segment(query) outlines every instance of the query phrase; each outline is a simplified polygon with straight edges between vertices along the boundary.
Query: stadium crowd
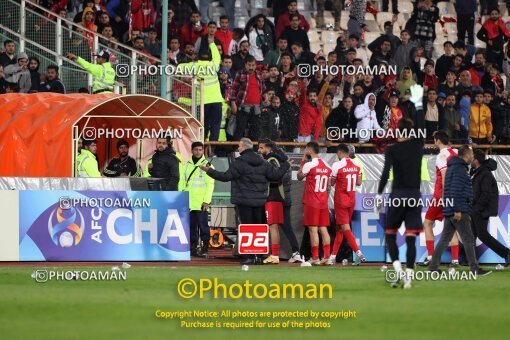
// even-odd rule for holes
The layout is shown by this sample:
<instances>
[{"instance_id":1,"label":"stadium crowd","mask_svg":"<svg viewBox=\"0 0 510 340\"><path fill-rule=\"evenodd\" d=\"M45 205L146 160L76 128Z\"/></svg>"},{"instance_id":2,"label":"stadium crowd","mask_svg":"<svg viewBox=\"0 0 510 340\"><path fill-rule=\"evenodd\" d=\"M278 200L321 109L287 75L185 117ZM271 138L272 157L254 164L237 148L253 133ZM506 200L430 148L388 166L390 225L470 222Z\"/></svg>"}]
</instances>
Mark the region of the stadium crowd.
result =
<instances>
[{"instance_id":1,"label":"stadium crowd","mask_svg":"<svg viewBox=\"0 0 510 340\"><path fill-rule=\"evenodd\" d=\"M332 139L327 132L330 127L353 130L365 128L395 129L400 118L411 118L416 129L426 129L429 141L434 131L444 128L454 142L498 143L505 144L510 140L510 99L504 79L510 79L508 63L510 52L507 42L510 33L501 17L497 1L482 0L480 10L486 20L479 16L476 0L456 1L455 6L459 40L443 42L444 54L433 59L433 45L436 39L436 22L442 22L435 0L419 0L413 3L414 9L397 36L393 34L399 12L397 1L392 1L392 19L384 23L384 32L368 44L364 42L369 27L365 24L365 14L383 15L367 0L330 1L336 24L328 29L338 32L335 49L327 53L312 49L309 37L310 30L326 30L323 17L325 1L317 0L316 27L311 27L305 16L299 13L297 1L267 1L267 12L271 17L261 14L252 17L245 27L234 27L234 1L222 1L226 14L219 17L219 22L209 21L208 8L212 1L200 0L198 8L194 0L175 0L169 2L168 21L168 62L174 64L193 62L211 53L208 41L212 37L222 58L218 76L223 100L221 124L210 126L211 140L240 140L243 136L255 140L267 138L277 141L327 141ZM122 51L122 46L127 46L157 58L161 58L161 2L157 0L63 0L37 0L38 4L93 31L102 34L101 41L112 49ZM39 60L16 50L13 41L4 41L4 50L0 56L0 92L66 92L65 86L59 78L59 68L53 64L44 72L39 71ZM378 66L379 70L395 66L397 74L370 75L366 74L347 75L318 72L306 78L299 74L297 66L303 64L329 67L335 65ZM422 84L426 91L423 115L417 115L409 101L409 88L414 84ZM341 27L340 12L343 7L351 9L347 27ZM368 141L353 134L334 141ZM486 49L474 49L474 37L486 43ZM370 108L367 100L369 92L376 96L375 106ZM388 11L388 0L382 2L382 10ZM475 23L478 19L482 27L475 33ZM87 37L91 33L77 31ZM152 59L144 57L147 62L154 63Z\"/></svg>"}]
</instances>

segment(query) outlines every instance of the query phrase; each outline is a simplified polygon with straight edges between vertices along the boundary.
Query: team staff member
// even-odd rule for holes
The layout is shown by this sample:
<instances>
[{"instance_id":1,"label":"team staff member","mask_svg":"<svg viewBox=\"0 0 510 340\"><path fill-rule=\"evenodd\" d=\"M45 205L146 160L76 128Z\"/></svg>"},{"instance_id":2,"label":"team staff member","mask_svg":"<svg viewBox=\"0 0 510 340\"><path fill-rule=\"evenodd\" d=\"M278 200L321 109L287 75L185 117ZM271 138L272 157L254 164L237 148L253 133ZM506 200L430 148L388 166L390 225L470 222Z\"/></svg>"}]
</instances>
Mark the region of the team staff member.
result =
<instances>
[{"instance_id":1,"label":"team staff member","mask_svg":"<svg viewBox=\"0 0 510 340\"><path fill-rule=\"evenodd\" d=\"M444 187L444 199L452 202L452 206L446 204L443 208L444 222L443 232L434 252L429 268L432 271L438 271L441 257L446 247L451 240L455 231L457 231L463 243L467 259L472 273L482 276L492 273L480 268L476 260L475 247L475 240L472 231L470 214L472 213L473 193L471 180L468 173L468 165L473 162L473 151L469 145L464 145L458 151L458 156L454 156L448 161Z\"/></svg>"},{"instance_id":2,"label":"team staff member","mask_svg":"<svg viewBox=\"0 0 510 340\"><path fill-rule=\"evenodd\" d=\"M161 184L161 190L168 191L178 191L180 175L180 161L175 152L172 146L172 141L170 137L157 139L157 148L151 159L148 160L145 177L161 178L163 180Z\"/></svg>"},{"instance_id":3,"label":"team staff member","mask_svg":"<svg viewBox=\"0 0 510 340\"><path fill-rule=\"evenodd\" d=\"M135 160L128 155L129 150L129 146L128 142L124 139L120 139L117 143L117 148L119 156L112 159L104 169L103 172L105 176L110 177L140 177L139 169Z\"/></svg>"},{"instance_id":4,"label":"team staff member","mask_svg":"<svg viewBox=\"0 0 510 340\"><path fill-rule=\"evenodd\" d=\"M101 174L98 169L98 163L96 157L97 148L97 144L95 140L89 140L85 139L82 144L82 148L77 158L77 170L78 176L86 178L91 177L101 177Z\"/></svg>"},{"instance_id":5,"label":"team staff member","mask_svg":"<svg viewBox=\"0 0 510 340\"><path fill-rule=\"evenodd\" d=\"M181 175L179 188L183 191L189 191L190 223L191 253L194 257L198 255L206 257L208 254L208 248L210 236L210 230L208 224L208 213L214 189L214 180L198 167L201 166L210 166L204 155L204 146L202 142L195 142L191 144L192 156L183 167ZM199 233L202 244L200 253L197 252Z\"/></svg>"},{"instance_id":6,"label":"team staff member","mask_svg":"<svg viewBox=\"0 0 510 340\"><path fill-rule=\"evenodd\" d=\"M110 55L108 51L103 49L99 54L93 54L97 57L96 60L97 64L93 64L88 62L82 58L77 56L72 53L68 52L66 53L66 57L71 60L76 61L82 68L93 76L92 92L93 94L106 93L113 93L113 90L115 82L115 71L109 61Z\"/></svg>"},{"instance_id":7,"label":"team staff member","mask_svg":"<svg viewBox=\"0 0 510 340\"><path fill-rule=\"evenodd\" d=\"M474 153L474 158L472 165L475 169L472 176L473 194L473 210L471 214L472 223L471 224L475 238L477 237L488 247L505 260L505 266L510 265L510 250L504 246L487 231L489 216L498 216L498 206L499 194L497 182L492 173L497 167L497 162L493 159L487 159L483 150L477 149Z\"/></svg>"},{"instance_id":8,"label":"team staff member","mask_svg":"<svg viewBox=\"0 0 510 340\"><path fill-rule=\"evenodd\" d=\"M277 169L267 162L253 150L253 144L251 140L247 138L241 138L238 145L238 150L241 154L230 165L229 169L224 172L217 171L208 166L200 165L200 169L206 172L210 177L223 182L231 182L231 203L236 205L240 223L247 224L264 224L264 209L267 197L268 180L280 180L291 166L284 158L285 162ZM255 259L250 257L241 262L247 264L254 263Z\"/></svg>"},{"instance_id":9,"label":"team staff member","mask_svg":"<svg viewBox=\"0 0 510 340\"><path fill-rule=\"evenodd\" d=\"M214 37L207 35L210 53L206 52L199 55L199 60L191 63L182 63L177 66L177 70L182 73L188 70L195 70L197 77L204 80L204 91L203 95L204 109L204 135L209 137L209 141L218 141L222 116L222 104L224 100L221 93L220 83L218 77L218 72L220 68L221 58L217 47L214 41ZM211 67L216 70L209 74L207 73ZM205 36L201 38L207 38Z\"/></svg>"}]
</instances>

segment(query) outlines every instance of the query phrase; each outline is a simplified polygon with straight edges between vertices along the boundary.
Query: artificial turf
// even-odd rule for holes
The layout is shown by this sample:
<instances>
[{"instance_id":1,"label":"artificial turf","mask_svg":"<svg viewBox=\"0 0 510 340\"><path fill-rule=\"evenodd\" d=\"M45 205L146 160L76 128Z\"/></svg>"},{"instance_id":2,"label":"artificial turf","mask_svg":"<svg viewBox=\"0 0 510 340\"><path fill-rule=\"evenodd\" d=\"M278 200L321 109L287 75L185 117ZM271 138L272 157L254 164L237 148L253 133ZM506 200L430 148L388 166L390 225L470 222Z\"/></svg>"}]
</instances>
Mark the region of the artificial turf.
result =
<instances>
[{"instance_id":1,"label":"artificial turf","mask_svg":"<svg viewBox=\"0 0 510 340\"><path fill-rule=\"evenodd\" d=\"M408 290L390 288L381 269L373 266L357 267L342 266L309 268L274 266L250 266L249 271L242 271L240 266L174 267L148 267L134 266L127 270L127 281L54 281L37 284L30 274L38 267L0 267L0 339L233 339L282 339L433 339L474 339L483 336L488 339L508 338L507 324L510 319L510 297L509 286L510 274L507 270L497 271L487 277L480 277L475 281L427 281L415 282L413 288ZM356 311L356 318L329 320L320 317L317 321L330 322L330 328L314 328L306 330L302 328L210 329L181 328L181 320L156 318L155 310L166 311L258 311ZM227 285L249 281L253 284L263 283L268 286L272 283L330 283L333 288L333 299L214 299L209 291L204 298L184 299L177 294L177 284L182 278L205 279L217 279ZM226 317L214 319L185 318L189 321L250 322L253 318L232 319ZM110 270L110 267L61 267L62 270ZM310 319L277 318L262 320L268 322L301 321L305 323Z\"/></svg>"}]
</instances>

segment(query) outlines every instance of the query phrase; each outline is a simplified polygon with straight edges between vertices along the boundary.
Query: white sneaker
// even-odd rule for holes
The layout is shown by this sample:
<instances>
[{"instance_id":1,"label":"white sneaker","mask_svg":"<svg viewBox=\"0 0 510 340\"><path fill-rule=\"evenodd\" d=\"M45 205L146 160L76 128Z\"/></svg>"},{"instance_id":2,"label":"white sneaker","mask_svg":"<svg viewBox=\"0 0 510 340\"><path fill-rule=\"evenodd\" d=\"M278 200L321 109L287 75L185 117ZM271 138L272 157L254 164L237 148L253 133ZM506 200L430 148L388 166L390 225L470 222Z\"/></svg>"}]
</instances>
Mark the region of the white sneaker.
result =
<instances>
[{"instance_id":1,"label":"white sneaker","mask_svg":"<svg viewBox=\"0 0 510 340\"><path fill-rule=\"evenodd\" d=\"M406 269L406 271L403 280L403 289L410 289L412 286L411 281L412 283L412 279L414 276L414 270L412 269Z\"/></svg>"},{"instance_id":2,"label":"white sneaker","mask_svg":"<svg viewBox=\"0 0 510 340\"><path fill-rule=\"evenodd\" d=\"M333 265L333 260L332 262L331 258L325 258L320 261L319 265L324 266L329 266Z\"/></svg>"},{"instance_id":3,"label":"white sneaker","mask_svg":"<svg viewBox=\"0 0 510 340\"><path fill-rule=\"evenodd\" d=\"M290 263L294 263L298 262L303 263L304 261L303 257L301 256L299 252L294 252L291 257L288 261Z\"/></svg>"},{"instance_id":4,"label":"white sneaker","mask_svg":"<svg viewBox=\"0 0 510 340\"><path fill-rule=\"evenodd\" d=\"M331 255L330 258L329 258L333 265L334 264L336 263L336 255Z\"/></svg>"},{"instance_id":5,"label":"white sneaker","mask_svg":"<svg viewBox=\"0 0 510 340\"><path fill-rule=\"evenodd\" d=\"M321 262L320 259L313 260L311 257L307 262L308 264L309 262L312 266L316 266L320 265Z\"/></svg>"}]
</instances>

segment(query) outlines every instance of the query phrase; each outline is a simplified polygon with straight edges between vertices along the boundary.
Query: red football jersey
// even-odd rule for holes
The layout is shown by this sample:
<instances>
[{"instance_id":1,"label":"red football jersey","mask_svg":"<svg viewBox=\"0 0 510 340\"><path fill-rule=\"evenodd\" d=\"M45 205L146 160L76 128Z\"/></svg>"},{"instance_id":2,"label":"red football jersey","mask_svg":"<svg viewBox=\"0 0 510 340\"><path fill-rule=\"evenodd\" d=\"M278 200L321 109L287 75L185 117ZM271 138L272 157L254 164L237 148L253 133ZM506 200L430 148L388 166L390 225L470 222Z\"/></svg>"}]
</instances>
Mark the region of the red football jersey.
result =
<instances>
[{"instance_id":1,"label":"red football jersey","mask_svg":"<svg viewBox=\"0 0 510 340\"><path fill-rule=\"evenodd\" d=\"M443 149L442 149L436 158L436 178L433 197L437 199L442 198L443 194L442 178L441 171L447 167L447 163L450 158L458 155L458 150L448 147Z\"/></svg>"},{"instance_id":2,"label":"red football jersey","mask_svg":"<svg viewBox=\"0 0 510 340\"><path fill-rule=\"evenodd\" d=\"M328 185L332 170L328 164L319 158L313 158L311 161L306 163L303 167L302 172L306 177L305 189L302 202L307 205L322 209L327 209L328 205L328 196L329 198Z\"/></svg>"},{"instance_id":3,"label":"red football jersey","mask_svg":"<svg viewBox=\"0 0 510 340\"><path fill-rule=\"evenodd\" d=\"M355 205L356 184L358 179L361 174L361 168L352 161L349 157L346 157L334 163L332 167L332 177L336 179L334 201L335 206L342 207L354 207Z\"/></svg>"}]
</instances>

